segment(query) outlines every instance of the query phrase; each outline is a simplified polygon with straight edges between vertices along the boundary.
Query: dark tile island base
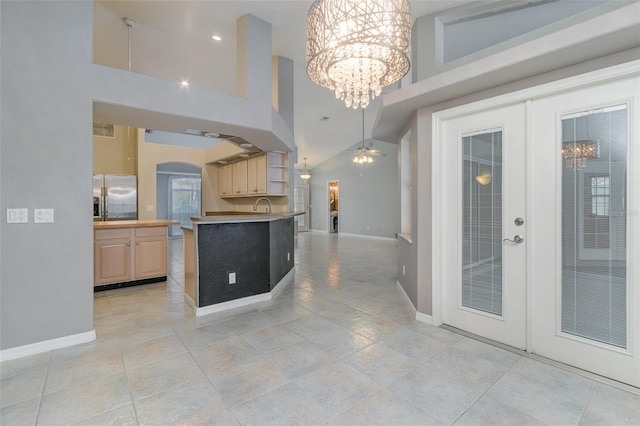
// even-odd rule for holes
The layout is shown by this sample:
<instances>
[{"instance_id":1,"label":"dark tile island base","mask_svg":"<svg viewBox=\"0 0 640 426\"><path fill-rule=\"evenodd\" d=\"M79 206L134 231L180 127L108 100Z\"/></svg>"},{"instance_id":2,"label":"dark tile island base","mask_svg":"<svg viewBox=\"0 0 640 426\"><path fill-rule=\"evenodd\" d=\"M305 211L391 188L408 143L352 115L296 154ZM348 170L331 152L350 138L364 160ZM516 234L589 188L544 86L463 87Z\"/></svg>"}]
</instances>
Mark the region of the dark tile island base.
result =
<instances>
[{"instance_id":1,"label":"dark tile island base","mask_svg":"<svg viewBox=\"0 0 640 426\"><path fill-rule=\"evenodd\" d=\"M223 216L192 218L193 227L183 227L184 237L185 297L198 316L261 301L270 300L273 295L292 280L294 263L294 218L292 214L274 214L272 215Z\"/></svg>"}]
</instances>

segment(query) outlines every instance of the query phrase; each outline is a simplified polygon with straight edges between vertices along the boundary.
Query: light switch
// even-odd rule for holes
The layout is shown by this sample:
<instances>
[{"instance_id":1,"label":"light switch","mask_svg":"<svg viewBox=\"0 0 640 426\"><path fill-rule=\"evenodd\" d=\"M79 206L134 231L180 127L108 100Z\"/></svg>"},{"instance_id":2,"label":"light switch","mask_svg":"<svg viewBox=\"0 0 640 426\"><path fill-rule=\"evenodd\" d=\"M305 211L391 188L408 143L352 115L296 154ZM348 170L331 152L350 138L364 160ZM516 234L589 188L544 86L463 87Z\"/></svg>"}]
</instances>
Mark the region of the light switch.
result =
<instances>
[{"instance_id":1,"label":"light switch","mask_svg":"<svg viewBox=\"0 0 640 426\"><path fill-rule=\"evenodd\" d=\"M28 223L28 208L7 208L7 223Z\"/></svg>"},{"instance_id":2,"label":"light switch","mask_svg":"<svg viewBox=\"0 0 640 426\"><path fill-rule=\"evenodd\" d=\"M34 223L53 223L54 221L54 209L34 209Z\"/></svg>"},{"instance_id":3,"label":"light switch","mask_svg":"<svg viewBox=\"0 0 640 426\"><path fill-rule=\"evenodd\" d=\"M236 282L236 273L234 272L230 273L229 274L229 284L235 284Z\"/></svg>"}]
</instances>

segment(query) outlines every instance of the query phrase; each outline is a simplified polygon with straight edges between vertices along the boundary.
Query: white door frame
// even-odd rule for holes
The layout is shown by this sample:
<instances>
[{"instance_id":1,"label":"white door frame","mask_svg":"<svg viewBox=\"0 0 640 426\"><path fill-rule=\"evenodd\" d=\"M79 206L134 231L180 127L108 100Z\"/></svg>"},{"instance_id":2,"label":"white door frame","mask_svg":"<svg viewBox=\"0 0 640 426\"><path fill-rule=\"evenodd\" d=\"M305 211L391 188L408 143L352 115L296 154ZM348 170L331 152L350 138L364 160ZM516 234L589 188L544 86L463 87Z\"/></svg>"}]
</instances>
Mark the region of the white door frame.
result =
<instances>
[{"instance_id":1,"label":"white door frame","mask_svg":"<svg viewBox=\"0 0 640 426\"><path fill-rule=\"evenodd\" d=\"M432 242L433 264L431 280L432 284L432 319L435 326L443 324L443 290L445 283L445 271L457 268L456 257L445 254L454 236L450 235L451 213L441 208L449 198L458 196L445 191L445 176L443 166L446 162L447 149L442 144L442 130L443 122L456 117L511 104L524 102L526 106L527 121L526 136L527 156L531 158L532 152L531 100L604 82L640 75L640 59L612 67L587 73L538 86L432 113L432 158L431 171L433 197L432 206ZM631 268L628 277L635 287L628 294L628 304L633 304L628 320L630 324L637 324L640 319L640 312L634 308L640 305L640 267ZM635 236L640 235L640 226L637 219L640 214L640 205L629 206L628 225L630 234ZM532 324L532 289L527 285L527 347L531 348ZM639 135L632 132L637 126L637 122L631 126L629 154L631 158L636 159L640 156L637 146ZM526 217L531 218L532 177L531 170L527 170L527 208ZM640 189L640 174L636 171L627 183L629 192ZM628 336L631 348L640 345L640 327L636 327ZM630 241L627 255L629 259L640 254L640 246ZM533 265L532 250L527 250L527 277L531 277ZM530 242L533 226L526 226L525 239ZM634 111L635 117L639 111Z\"/></svg>"}]
</instances>

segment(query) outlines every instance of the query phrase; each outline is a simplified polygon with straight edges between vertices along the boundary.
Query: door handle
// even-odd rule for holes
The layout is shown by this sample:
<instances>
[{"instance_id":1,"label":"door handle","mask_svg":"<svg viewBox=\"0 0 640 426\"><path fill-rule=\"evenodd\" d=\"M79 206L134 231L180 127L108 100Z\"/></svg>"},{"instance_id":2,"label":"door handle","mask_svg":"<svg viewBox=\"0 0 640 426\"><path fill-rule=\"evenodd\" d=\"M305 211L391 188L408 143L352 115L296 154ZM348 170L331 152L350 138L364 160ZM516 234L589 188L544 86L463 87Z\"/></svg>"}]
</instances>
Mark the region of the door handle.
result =
<instances>
[{"instance_id":1,"label":"door handle","mask_svg":"<svg viewBox=\"0 0 640 426\"><path fill-rule=\"evenodd\" d=\"M506 238L502 240L504 241L508 241L514 243L520 244L520 243L524 242L524 237L520 235L516 235L511 239Z\"/></svg>"}]
</instances>

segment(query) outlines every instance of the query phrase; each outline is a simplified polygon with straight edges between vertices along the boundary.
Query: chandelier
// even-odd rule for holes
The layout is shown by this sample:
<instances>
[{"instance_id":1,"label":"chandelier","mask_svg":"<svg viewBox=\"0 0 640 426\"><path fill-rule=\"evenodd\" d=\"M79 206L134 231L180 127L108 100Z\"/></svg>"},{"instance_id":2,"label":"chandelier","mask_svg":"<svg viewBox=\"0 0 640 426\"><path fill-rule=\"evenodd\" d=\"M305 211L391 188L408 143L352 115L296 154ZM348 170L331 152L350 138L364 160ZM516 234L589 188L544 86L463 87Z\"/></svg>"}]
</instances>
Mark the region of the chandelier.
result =
<instances>
[{"instance_id":1,"label":"chandelier","mask_svg":"<svg viewBox=\"0 0 640 426\"><path fill-rule=\"evenodd\" d=\"M587 160L591 158L600 158L599 142L595 140L578 140L576 141L571 141L563 143L562 148L562 156L568 168L576 170L583 169L586 165Z\"/></svg>"},{"instance_id":2,"label":"chandelier","mask_svg":"<svg viewBox=\"0 0 640 426\"><path fill-rule=\"evenodd\" d=\"M407 0L316 0L309 9L307 17L307 40L306 45L307 73L310 79L320 86L333 90L337 99L342 100L347 107L366 108L370 102L381 93L382 88L400 80L409 70L408 52L411 35L411 22L410 7Z\"/></svg>"},{"instance_id":3,"label":"chandelier","mask_svg":"<svg viewBox=\"0 0 640 426\"><path fill-rule=\"evenodd\" d=\"M304 167L303 171L300 174L300 178L304 180L307 180L311 178L311 175L308 169L307 168L307 159L305 156L304 160L304 164L303 162Z\"/></svg>"}]
</instances>

